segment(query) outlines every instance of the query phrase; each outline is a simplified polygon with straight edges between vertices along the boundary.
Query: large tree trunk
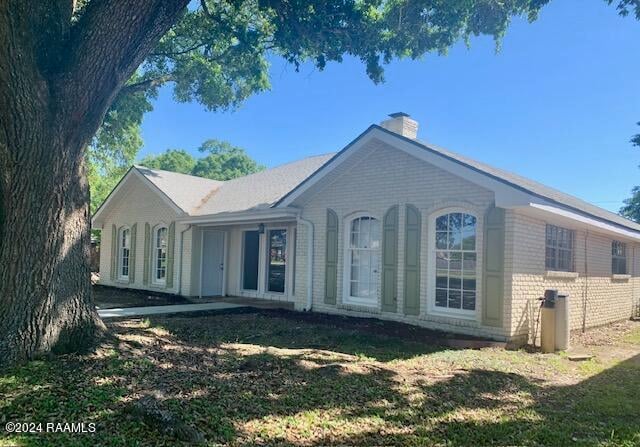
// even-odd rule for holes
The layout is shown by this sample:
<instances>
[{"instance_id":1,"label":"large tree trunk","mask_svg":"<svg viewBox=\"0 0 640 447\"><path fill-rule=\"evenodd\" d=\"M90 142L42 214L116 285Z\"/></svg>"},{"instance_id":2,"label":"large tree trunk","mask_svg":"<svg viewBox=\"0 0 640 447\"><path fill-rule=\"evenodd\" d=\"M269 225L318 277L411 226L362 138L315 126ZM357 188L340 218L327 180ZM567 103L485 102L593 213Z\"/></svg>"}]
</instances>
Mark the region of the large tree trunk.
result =
<instances>
[{"instance_id":1,"label":"large tree trunk","mask_svg":"<svg viewBox=\"0 0 640 447\"><path fill-rule=\"evenodd\" d=\"M105 114L118 92L158 41L178 18L189 0L94 0L88 3L80 18L74 22L71 16L74 2L69 0L52 0L45 2L27 2L23 0L0 0L0 367L33 358L44 353L79 351L91 346L104 326L98 317L92 301L89 263L89 193L83 152L100 125Z\"/></svg>"},{"instance_id":2,"label":"large tree trunk","mask_svg":"<svg viewBox=\"0 0 640 447\"><path fill-rule=\"evenodd\" d=\"M81 351L91 346L104 327L97 315L92 298L88 260L89 232L88 188L83 157L69 152L56 141L48 138L47 132L34 127L32 137L33 145L21 161L3 174L8 181L2 191L4 229L0 242L0 332L0 365L16 363L51 351L60 352ZM23 128L29 129L29 118L23 118Z\"/></svg>"}]
</instances>

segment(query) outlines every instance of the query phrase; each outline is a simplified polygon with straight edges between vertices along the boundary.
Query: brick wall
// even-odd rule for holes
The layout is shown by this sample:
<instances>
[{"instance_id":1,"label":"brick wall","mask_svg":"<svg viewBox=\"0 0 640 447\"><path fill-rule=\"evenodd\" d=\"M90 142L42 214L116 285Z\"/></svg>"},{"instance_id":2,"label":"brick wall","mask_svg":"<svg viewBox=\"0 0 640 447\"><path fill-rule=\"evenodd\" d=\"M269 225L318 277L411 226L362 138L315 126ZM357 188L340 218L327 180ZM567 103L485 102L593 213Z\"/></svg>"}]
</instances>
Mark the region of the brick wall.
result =
<instances>
[{"instance_id":1,"label":"brick wall","mask_svg":"<svg viewBox=\"0 0 640 447\"><path fill-rule=\"evenodd\" d=\"M482 287L482 230L484 213L493 203L493 193L375 140L355 154L322 180L322 184L303 196L295 205L302 207L302 217L311 221L315 230L314 244L313 311L360 316L373 316L380 318L401 321L433 328L477 335L489 336L500 339L508 336L509 329L484 326L480 323ZM347 305L342 300L343 290L344 242L345 226L355 212L366 212L380 220L392 205L400 205L399 228L397 303L397 313L382 312L380 302L374 307ZM437 316L427 311L433 292L433 285L429 273L433 244L428 241L430 217L437 215L437 211L449 207L463 208L476 215L478 220L477 248L478 262L476 319L465 319ZM405 204L412 204L420 210L422 218L421 257L421 293L420 300L421 314L417 316L403 315L403 281ZM338 303L334 305L324 304L324 287L326 220L326 208L332 208L339 216ZM306 297L306 274L307 232L305 226L299 225L296 300L296 308L303 308Z\"/></svg>"},{"instance_id":2,"label":"brick wall","mask_svg":"<svg viewBox=\"0 0 640 447\"><path fill-rule=\"evenodd\" d=\"M627 243L628 269L633 275L628 279L613 279L611 268L611 247L612 237L581 229L575 229L575 264L577 275L567 275L558 278L553 272L547 272L545 266L545 230L547 222L509 209L506 215L506 257L507 277L513 278L510 284L505 284L507 303L510 321L509 325L512 337L530 340L536 326L539 306L538 297L542 296L545 289L557 289L570 295L570 321L571 329L596 326L630 317L633 304L638 298L640 291L638 273L640 249L632 243ZM548 223L560 226L567 226L557 222L549 221Z\"/></svg>"},{"instance_id":3,"label":"brick wall","mask_svg":"<svg viewBox=\"0 0 640 447\"><path fill-rule=\"evenodd\" d=\"M101 232L100 284L117 287L154 290L166 293L178 293L178 276L180 267L178 254L181 232L187 228L183 225L176 223L175 242L174 287L168 288L151 284L144 286L143 281L144 257L144 239L145 223L149 223L152 228L161 223L169 225L175 220L177 216L174 210L163 201L160 196L137 178L132 178L129 184L121 191L121 195L117 200L113 201L109 212L104 218L104 226ZM112 223L118 228L125 225L130 227L137 222L135 265L135 282L111 280ZM191 295L191 277L192 251L191 230L187 230L184 234L184 253L181 294Z\"/></svg>"}]
</instances>

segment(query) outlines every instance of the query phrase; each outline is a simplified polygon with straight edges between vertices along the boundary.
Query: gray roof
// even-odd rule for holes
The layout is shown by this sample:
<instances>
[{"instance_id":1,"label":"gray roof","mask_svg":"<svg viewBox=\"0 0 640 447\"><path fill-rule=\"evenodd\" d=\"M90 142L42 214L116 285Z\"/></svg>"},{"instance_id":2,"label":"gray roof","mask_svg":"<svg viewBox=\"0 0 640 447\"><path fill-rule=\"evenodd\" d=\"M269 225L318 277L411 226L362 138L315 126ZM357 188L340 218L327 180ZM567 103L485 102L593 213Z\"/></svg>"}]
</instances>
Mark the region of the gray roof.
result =
<instances>
[{"instance_id":1,"label":"gray roof","mask_svg":"<svg viewBox=\"0 0 640 447\"><path fill-rule=\"evenodd\" d=\"M331 153L306 158L243 177L224 182L222 186L216 191L200 206L195 210L194 215L206 215L227 212L231 212L269 208L285 195L317 170L335 154Z\"/></svg>"},{"instance_id":2,"label":"gray roof","mask_svg":"<svg viewBox=\"0 0 640 447\"><path fill-rule=\"evenodd\" d=\"M422 146L441 155L455 160L472 168L532 194L549 200L570 208L633 230L640 231L640 225L619 215L589 203L583 200L540 183L505 170L494 167L428 143L419 141Z\"/></svg>"},{"instance_id":3,"label":"gray roof","mask_svg":"<svg viewBox=\"0 0 640 447\"><path fill-rule=\"evenodd\" d=\"M193 216L206 215L228 212L255 210L269 208L283 196L318 169L335 154L331 153L306 158L232 180L226 181L216 181L188 175L136 166L135 168L150 181L173 202L186 213Z\"/></svg>"},{"instance_id":4,"label":"gray roof","mask_svg":"<svg viewBox=\"0 0 640 447\"><path fill-rule=\"evenodd\" d=\"M186 213L191 214L207 197L210 194L221 186L224 182L199 177L162 170L152 169L141 166L135 166L136 170L152 183L172 201L176 205Z\"/></svg>"},{"instance_id":5,"label":"gray roof","mask_svg":"<svg viewBox=\"0 0 640 447\"><path fill-rule=\"evenodd\" d=\"M179 207L187 213L194 216L231 212L265 209L273 206L294 190L334 157L335 152L306 158L253 174L224 182L136 166L138 170L164 193ZM459 163L513 187L558 204L562 206L635 231L640 231L640 225L628 219L568 194L521 176L483 163L428 143L406 138L374 124L340 152L347 150L358 140L375 128L417 145L426 150Z\"/></svg>"}]
</instances>

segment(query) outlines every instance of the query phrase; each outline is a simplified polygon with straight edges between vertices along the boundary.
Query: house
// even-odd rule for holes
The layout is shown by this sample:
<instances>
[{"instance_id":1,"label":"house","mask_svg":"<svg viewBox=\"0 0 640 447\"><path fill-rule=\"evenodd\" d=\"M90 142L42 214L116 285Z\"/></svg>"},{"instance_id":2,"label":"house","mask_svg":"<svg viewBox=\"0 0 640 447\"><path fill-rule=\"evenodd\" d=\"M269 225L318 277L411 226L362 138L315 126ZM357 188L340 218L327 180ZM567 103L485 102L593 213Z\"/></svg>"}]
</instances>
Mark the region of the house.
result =
<instances>
[{"instance_id":1,"label":"house","mask_svg":"<svg viewBox=\"0 0 640 447\"><path fill-rule=\"evenodd\" d=\"M93 227L102 230L101 284L199 297L227 295L293 302L295 309L401 321L426 327L522 343L532 336L537 316L538 298L549 288L569 292L571 328L583 328L629 318L640 296L640 225L554 189L417 140L418 123L400 112L378 125L372 125L338 153L310 157L238 179L222 182L135 166L131 168L93 217Z\"/></svg>"}]
</instances>

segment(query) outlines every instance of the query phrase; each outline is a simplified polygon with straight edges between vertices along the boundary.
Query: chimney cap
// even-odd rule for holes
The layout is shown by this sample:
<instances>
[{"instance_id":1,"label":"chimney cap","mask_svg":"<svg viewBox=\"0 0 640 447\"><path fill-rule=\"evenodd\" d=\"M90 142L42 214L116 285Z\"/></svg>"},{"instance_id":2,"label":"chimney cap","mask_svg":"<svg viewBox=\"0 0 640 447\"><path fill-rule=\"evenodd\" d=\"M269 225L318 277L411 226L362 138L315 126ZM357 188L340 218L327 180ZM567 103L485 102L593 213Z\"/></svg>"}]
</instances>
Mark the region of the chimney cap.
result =
<instances>
[{"instance_id":1,"label":"chimney cap","mask_svg":"<svg viewBox=\"0 0 640 447\"><path fill-rule=\"evenodd\" d=\"M396 112L388 115L389 116L392 118L409 117L410 117L410 115L404 112Z\"/></svg>"}]
</instances>

